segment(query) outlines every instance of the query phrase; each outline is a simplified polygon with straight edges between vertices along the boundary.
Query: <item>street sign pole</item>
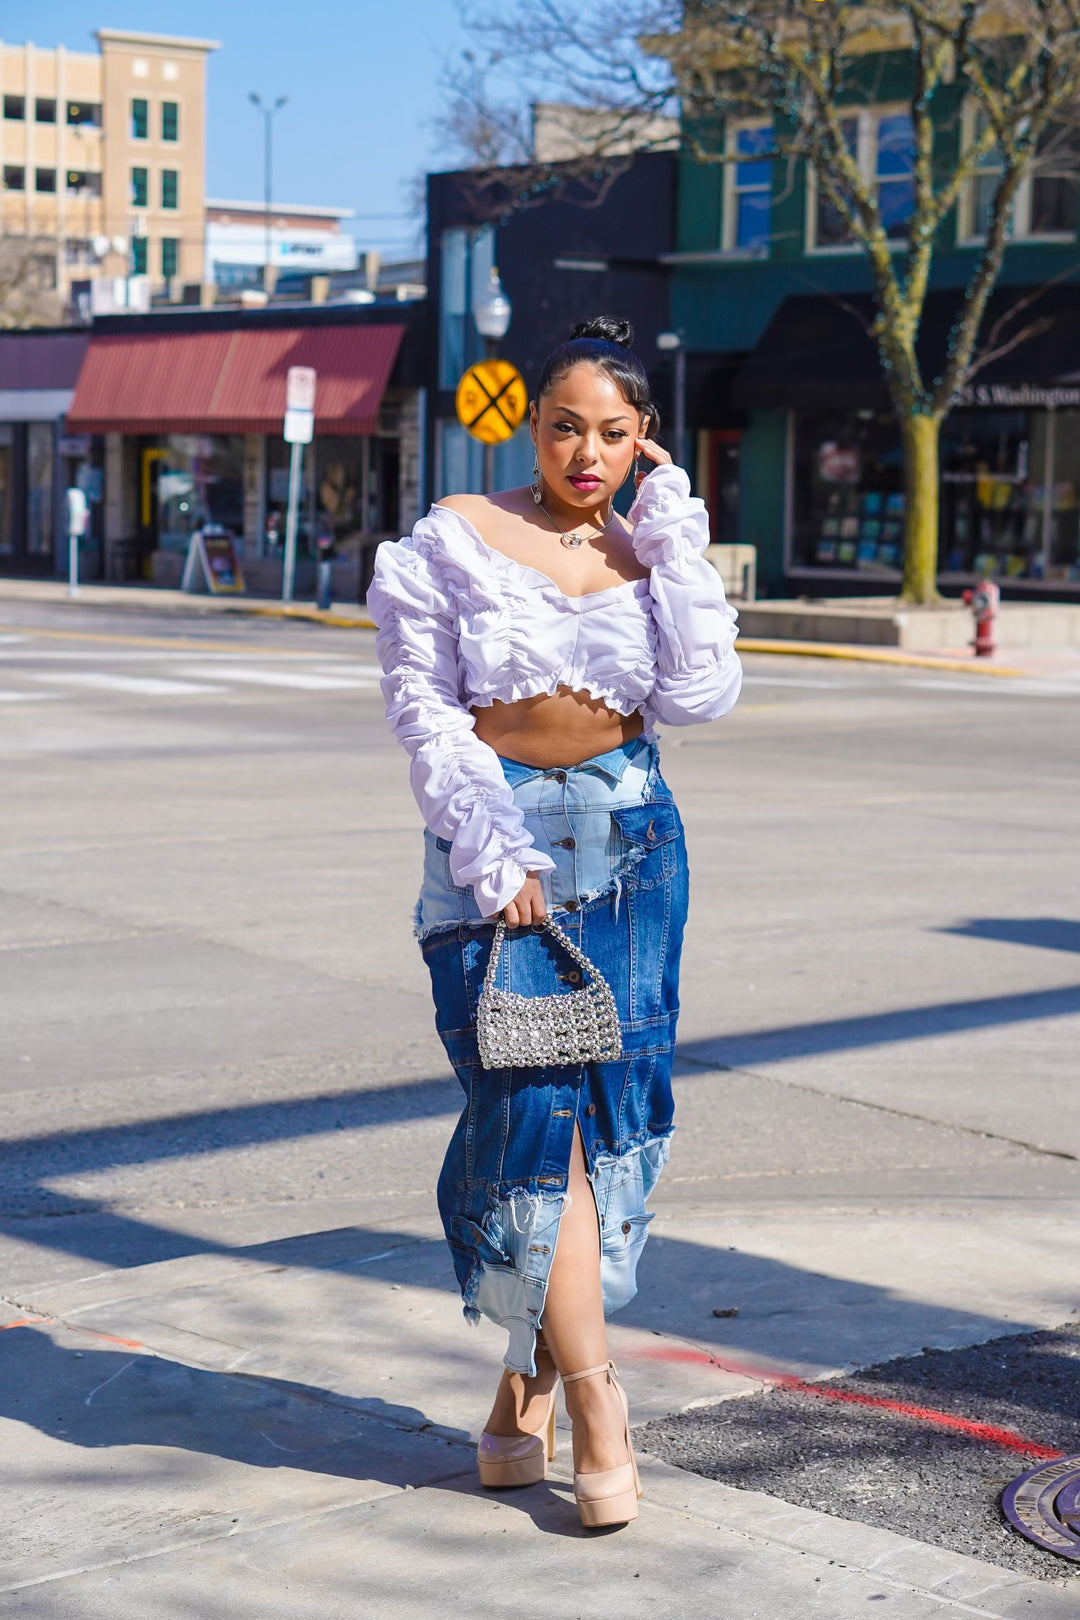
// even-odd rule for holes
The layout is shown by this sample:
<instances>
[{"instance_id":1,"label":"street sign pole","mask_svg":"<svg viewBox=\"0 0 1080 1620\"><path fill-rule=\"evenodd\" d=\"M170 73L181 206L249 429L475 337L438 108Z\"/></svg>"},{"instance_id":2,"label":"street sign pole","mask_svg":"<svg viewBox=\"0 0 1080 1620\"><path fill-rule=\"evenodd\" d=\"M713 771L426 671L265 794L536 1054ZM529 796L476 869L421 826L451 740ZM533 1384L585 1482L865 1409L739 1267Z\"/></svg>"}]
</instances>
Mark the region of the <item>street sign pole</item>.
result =
<instances>
[{"instance_id":1,"label":"street sign pole","mask_svg":"<svg viewBox=\"0 0 1080 1620\"><path fill-rule=\"evenodd\" d=\"M302 442L294 441L291 445L284 561L282 599L284 603L292 603L294 590L299 499L304 446Z\"/></svg>"},{"instance_id":2,"label":"street sign pole","mask_svg":"<svg viewBox=\"0 0 1080 1620\"><path fill-rule=\"evenodd\" d=\"M316 373L313 368L294 366L287 371L286 402L283 436L291 446L282 591L282 600L286 605L292 602L294 592L299 504L304 446L312 442L313 437Z\"/></svg>"}]
</instances>

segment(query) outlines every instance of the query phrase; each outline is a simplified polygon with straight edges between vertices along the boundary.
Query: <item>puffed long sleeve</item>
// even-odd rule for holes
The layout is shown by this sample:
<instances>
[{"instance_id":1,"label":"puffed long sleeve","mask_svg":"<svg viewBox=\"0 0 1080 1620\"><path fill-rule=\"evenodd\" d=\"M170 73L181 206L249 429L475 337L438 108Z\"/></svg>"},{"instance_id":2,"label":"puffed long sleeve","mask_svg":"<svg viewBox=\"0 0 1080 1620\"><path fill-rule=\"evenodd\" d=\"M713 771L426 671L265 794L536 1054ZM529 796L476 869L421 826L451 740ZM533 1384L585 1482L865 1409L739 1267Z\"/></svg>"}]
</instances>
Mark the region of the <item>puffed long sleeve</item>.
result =
<instances>
[{"instance_id":1,"label":"puffed long sleeve","mask_svg":"<svg viewBox=\"0 0 1080 1620\"><path fill-rule=\"evenodd\" d=\"M450 868L454 883L472 887L481 914L491 917L518 894L530 871L553 871L555 862L535 848L494 751L475 736L474 719L459 694L456 619L430 559L421 554L410 538L380 545L367 603L377 627L376 650L385 674L381 684L389 724L411 757L410 782L424 820L430 831L451 841Z\"/></svg>"},{"instance_id":2,"label":"puffed long sleeve","mask_svg":"<svg viewBox=\"0 0 1080 1620\"><path fill-rule=\"evenodd\" d=\"M684 469L671 464L656 467L644 480L628 516L636 558L648 569L653 622L657 639L657 667L655 684L647 706L647 718L678 727L719 718L733 707L741 690L742 668L734 647L737 631L735 610L728 604L720 574L702 555L710 538L705 503L690 494L689 479Z\"/></svg>"}]
</instances>

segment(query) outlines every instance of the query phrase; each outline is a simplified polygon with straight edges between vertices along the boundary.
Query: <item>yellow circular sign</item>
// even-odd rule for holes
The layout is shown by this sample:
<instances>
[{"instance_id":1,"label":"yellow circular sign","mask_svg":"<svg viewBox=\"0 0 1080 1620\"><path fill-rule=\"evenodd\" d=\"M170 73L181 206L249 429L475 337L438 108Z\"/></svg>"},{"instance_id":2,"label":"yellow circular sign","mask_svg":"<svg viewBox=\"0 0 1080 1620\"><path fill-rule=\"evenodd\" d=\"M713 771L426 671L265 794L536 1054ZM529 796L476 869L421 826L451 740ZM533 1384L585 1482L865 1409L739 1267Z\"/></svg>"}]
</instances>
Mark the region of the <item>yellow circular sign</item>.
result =
<instances>
[{"instance_id":1,"label":"yellow circular sign","mask_svg":"<svg viewBox=\"0 0 1080 1620\"><path fill-rule=\"evenodd\" d=\"M513 365L503 359L493 358L477 362L466 371L459 382L456 393L456 408L458 419L471 435L484 444L495 444L509 439L523 420L528 404L527 390L523 378Z\"/></svg>"}]
</instances>

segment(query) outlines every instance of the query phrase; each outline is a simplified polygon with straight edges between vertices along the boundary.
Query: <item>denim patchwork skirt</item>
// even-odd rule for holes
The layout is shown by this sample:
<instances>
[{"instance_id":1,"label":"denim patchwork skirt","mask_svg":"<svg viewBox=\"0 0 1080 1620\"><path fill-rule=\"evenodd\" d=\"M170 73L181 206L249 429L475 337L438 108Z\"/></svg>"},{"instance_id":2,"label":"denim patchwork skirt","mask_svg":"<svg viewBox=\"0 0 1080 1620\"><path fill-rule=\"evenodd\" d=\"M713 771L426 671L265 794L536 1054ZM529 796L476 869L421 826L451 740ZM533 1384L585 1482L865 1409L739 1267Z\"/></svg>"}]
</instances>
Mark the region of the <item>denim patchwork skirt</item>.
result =
<instances>
[{"instance_id":1,"label":"denim patchwork skirt","mask_svg":"<svg viewBox=\"0 0 1080 1620\"><path fill-rule=\"evenodd\" d=\"M651 1218L644 1205L666 1161L673 1124L671 1073L678 1008L678 971L687 904L687 871L682 821L659 771L656 742L647 735L574 767L539 769L504 759L502 767L537 847L552 856L557 868L541 878L549 911L608 980L619 1008L623 1053L616 1062L484 1070L477 1049L476 1014L495 927L481 916L470 890L451 883L448 843L426 832L424 877L416 928L432 984L437 1030L466 1095L442 1168L437 1199L469 1320L485 1315L508 1330L507 1368L533 1374L535 1344L567 1189L574 1128L579 1126L600 1222L605 1311L612 1313L635 1296L637 1265ZM582 974L540 924L507 934L497 982L516 993L538 996L580 986Z\"/></svg>"}]
</instances>

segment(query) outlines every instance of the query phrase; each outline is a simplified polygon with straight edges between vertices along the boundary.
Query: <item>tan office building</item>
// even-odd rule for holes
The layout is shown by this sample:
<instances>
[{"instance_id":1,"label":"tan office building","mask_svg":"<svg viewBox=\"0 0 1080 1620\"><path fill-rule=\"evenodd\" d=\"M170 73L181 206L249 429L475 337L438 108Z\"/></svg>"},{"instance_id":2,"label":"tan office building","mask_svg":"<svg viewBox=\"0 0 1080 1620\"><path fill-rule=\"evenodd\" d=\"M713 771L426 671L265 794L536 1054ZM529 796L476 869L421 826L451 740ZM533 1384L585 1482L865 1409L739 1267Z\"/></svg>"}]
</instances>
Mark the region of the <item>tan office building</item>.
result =
<instances>
[{"instance_id":1,"label":"tan office building","mask_svg":"<svg viewBox=\"0 0 1080 1620\"><path fill-rule=\"evenodd\" d=\"M152 288L202 282L205 178L205 58L218 42L110 29L97 30L99 54L0 43L0 234L32 243L35 252L54 261L57 290L65 297L73 280L147 276Z\"/></svg>"}]
</instances>

